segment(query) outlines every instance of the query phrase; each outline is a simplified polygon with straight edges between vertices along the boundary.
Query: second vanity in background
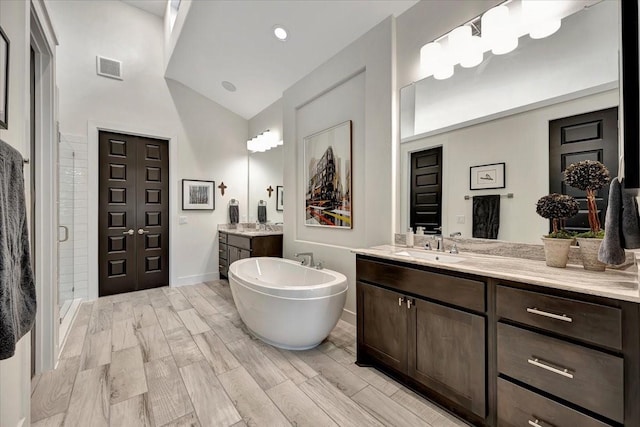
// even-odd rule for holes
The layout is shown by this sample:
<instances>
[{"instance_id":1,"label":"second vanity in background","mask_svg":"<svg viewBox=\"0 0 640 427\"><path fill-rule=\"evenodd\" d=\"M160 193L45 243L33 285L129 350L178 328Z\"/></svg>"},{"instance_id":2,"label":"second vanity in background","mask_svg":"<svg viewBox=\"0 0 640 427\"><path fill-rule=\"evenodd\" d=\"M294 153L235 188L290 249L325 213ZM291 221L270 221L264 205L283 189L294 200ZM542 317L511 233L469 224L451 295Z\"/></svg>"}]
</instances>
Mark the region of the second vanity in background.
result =
<instances>
[{"instance_id":1,"label":"second vanity in background","mask_svg":"<svg viewBox=\"0 0 640 427\"><path fill-rule=\"evenodd\" d=\"M422 393L475 425L509 427L567 427L640 426L640 299L635 272L592 273L577 267L561 271L547 267L540 261L487 256L462 256L462 262L435 261L399 255L399 250L357 250L357 261L358 364L377 366L406 385Z\"/></svg>"},{"instance_id":2,"label":"second vanity in background","mask_svg":"<svg viewBox=\"0 0 640 427\"><path fill-rule=\"evenodd\" d=\"M283 251L283 235L281 230L273 231L259 231L254 228L247 228L242 231L235 229L221 229L219 231L219 271L222 278L228 278L228 267L234 262L241 259L252 257L282 257Z\"/></svg>"}]
</instances>

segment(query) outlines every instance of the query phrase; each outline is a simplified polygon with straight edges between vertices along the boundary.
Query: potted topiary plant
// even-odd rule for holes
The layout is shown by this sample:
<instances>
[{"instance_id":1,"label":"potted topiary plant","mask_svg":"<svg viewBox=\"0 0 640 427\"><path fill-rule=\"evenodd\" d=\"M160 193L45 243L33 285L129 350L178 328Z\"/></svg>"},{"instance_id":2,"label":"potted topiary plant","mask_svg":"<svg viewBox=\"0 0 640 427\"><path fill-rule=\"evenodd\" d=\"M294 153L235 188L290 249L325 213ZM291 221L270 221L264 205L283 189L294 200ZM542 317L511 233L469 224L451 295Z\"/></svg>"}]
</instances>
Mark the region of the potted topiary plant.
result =
<instances>
[{"instance_id":1,"label":"potted topiary plant","mask_svg":"<svg viewBox=\"0 0 640 427\"><path fill-rule=\"evenodd\" d=\"M568 260L569 250L574 238L573 234L564 230L563 226L565 220L577 214L579 210L579 203L571 196L553 193L542 197L538 201L536 205L536 212L544 218L552 220L552 232L548 235L541 238L544 244L546 265L552 267L565 268Z\"/></svg>"},{"instance_id":2,"label":"potted topiary plant","mask_svg":"<svg viewBox=\"0 0 640 427\"><path fill-rule=\"evenodd\" d=\"M604 230L602 230L595 198L596 198L596 192L603 187L610 181L610 177L608 169L601 162L590 160L586 160L570 165L564 172L564 181L570 186L585 191L587 196L588 218L590 231L576 235L582 258L584 268L588 270L599 271L604 271L606 266L597 259L598 251L604 235Z\"/></svg>"}]
</instances>

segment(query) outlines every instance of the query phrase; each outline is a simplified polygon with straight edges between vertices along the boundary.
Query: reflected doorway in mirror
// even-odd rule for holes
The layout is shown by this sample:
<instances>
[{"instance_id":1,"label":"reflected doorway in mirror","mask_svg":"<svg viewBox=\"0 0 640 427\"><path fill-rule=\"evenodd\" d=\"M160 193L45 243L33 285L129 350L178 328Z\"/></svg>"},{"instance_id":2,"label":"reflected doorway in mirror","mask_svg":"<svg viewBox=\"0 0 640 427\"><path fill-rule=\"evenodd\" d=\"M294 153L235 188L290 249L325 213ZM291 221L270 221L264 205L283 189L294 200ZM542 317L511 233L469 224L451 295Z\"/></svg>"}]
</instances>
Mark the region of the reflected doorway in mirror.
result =
<instances>
[{"instance_id":1,"label":"reflected doorway in mirror","mask_svg":"<svg viewBox=\"0 0 640 427\"><path fill-rule=\"evenodd\" d=\"M283 186L277 186L276 189L276 210L279 211L283 211L284 204L283 203Z\"/></svg>"}]
</instances>

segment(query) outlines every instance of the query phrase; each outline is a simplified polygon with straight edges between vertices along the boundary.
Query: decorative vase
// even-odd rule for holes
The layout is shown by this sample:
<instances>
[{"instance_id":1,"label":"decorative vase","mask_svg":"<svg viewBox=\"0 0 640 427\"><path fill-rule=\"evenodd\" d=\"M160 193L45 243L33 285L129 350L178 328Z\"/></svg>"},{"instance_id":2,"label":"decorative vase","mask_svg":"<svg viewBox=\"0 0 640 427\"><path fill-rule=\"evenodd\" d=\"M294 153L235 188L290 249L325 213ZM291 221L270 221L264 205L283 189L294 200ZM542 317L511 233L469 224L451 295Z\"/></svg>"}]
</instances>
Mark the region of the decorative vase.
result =
<instances>
[{"instance_id":1,"label":"decorative vase","mask_svg":"<svg viewBox=\"0 0 640 427\"><path fill-rule=\"evenodd\" d=\"M591 238L577 238L578 244L580 248L580 252L584 269L592 271L605 271L606 265L598 260L598 252L603 239Z\"/></svg>"},{"instance_id":2,"label":"decorative vase","mask_svg":"<svg viewBox=\"0 0 640 427\"><path fill-rule=\"evenodd\" d=\"M570 247L573 241L572 239L552 238L542 237L542 239L544 246L546 265L552 267L565 268L568 261Z\"/></svg>"}]
</instances>

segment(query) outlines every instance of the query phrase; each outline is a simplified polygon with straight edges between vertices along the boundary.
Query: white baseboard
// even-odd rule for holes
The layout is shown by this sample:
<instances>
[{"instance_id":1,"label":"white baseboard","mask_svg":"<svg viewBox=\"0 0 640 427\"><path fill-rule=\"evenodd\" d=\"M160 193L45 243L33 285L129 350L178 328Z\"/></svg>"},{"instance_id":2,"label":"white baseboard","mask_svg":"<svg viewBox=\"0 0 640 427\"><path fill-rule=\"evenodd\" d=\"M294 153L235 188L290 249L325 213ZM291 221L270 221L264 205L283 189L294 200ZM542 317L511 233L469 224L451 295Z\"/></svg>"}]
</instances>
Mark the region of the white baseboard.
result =
<instances>
[{"instance_id":1,"label":"white baseboard","mask_svg":"<svg viewBox=\"0 0 640 427\"><path fill-rule=\"evenodd\" d=\"M194 275L188 276L178 277L176 281L170 284L170 287L178 287L192 285L210 281L214 281L219 280L220 277L219 272L209 272L211 273L206 273L202 275Z\"/></svg>"},{"instance_id":2,"label":"white baseboard","mask_svg":"<svg viewBox=\"0 0 640 427\"><path fill-rule=\"evenodd\" d=\"M343 309L343 314L342 312L341 318L342 320L355 326L357 317L356 318L356 313L346 309Z\"/></svg>"}]
</instances>

